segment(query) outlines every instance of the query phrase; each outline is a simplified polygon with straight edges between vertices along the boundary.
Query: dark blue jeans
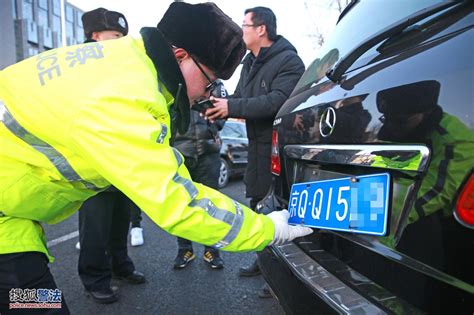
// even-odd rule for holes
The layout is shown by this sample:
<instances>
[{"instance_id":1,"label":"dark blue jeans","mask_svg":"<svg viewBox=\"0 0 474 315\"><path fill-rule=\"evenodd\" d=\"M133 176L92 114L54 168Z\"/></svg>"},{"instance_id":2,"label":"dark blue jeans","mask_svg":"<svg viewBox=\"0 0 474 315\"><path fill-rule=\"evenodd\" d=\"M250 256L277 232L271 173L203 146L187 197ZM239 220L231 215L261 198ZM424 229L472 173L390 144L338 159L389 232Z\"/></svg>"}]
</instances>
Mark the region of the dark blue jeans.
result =
<instances>
[{"instance_id":1,"label":"dark blue jeans","mask_svg":"<svg viewBox=\"0 0 474 315\"><path fill-rule=\"evenodd\" d=\"M189 171L192 179L194 181L215 189L218 189L218 181L220 166L220 153L218 152L202 155L197 159L189 157L186 157L185 161L185 165ZM183 251L188 250L193 251L192 242L186 239L178 237L178 250ZM218 250L208 246L205 246L205 250L213 252L213 253L218 252Z\"/></svg>"}]
</instances>

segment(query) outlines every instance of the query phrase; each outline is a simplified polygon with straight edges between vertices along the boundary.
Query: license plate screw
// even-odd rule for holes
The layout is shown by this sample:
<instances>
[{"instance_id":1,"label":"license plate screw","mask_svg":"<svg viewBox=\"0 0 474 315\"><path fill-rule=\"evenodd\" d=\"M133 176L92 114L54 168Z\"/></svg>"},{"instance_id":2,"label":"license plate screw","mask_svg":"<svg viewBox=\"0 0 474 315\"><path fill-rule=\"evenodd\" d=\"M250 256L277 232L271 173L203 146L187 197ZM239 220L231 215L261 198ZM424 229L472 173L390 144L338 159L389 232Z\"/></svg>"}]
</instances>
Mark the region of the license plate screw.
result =
<instances>
[{"instance_id":1,"label":"license plate screw","mask_svg":"<svg viewBox=\"0 0 474 315\"><path fill-rule=\"evenodd\" d=\"M355 177L351 177L350 180L351 183L356 183L360 180Z\"/></svg>"}]
</instances>

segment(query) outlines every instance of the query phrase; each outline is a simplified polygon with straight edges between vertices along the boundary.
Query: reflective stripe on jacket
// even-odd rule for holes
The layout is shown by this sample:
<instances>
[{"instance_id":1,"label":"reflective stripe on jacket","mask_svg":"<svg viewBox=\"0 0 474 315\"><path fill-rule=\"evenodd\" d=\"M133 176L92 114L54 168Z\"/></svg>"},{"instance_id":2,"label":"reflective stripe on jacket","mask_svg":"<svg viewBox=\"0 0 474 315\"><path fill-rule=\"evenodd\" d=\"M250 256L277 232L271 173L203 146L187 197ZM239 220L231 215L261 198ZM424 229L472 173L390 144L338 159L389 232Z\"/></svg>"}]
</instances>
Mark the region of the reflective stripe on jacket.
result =
<instances>
[{"instance_id":1,"label":"reflective stripe on jacket","mask_svg":"<svg viewBox=\"0 0 474 315\"><path fill-rule=\"evenodd\" d=\"M46 252L43 233L33 221L53 223L59 222L77 210L83 201L112 184L126 194L156 223L170 233L197 242L231 251L261 250L273 239L273 224L267 217L257 214L213 189L192 182L178 151L169 146L170 132L170 116L168 111L174 100L168 90L157 81L156 60L151 60L142 39L135 40L127 36L121 39L66 47L45 52L0 71L0 193L0 254L28 250L28 246L21 246L12 241L17 238L33 244L29 250ZM15 230L18 226L15 218L28 219L29 225L21 234ZM44 250L37 249L41 243Z\"/></svg>"}]
</instances>

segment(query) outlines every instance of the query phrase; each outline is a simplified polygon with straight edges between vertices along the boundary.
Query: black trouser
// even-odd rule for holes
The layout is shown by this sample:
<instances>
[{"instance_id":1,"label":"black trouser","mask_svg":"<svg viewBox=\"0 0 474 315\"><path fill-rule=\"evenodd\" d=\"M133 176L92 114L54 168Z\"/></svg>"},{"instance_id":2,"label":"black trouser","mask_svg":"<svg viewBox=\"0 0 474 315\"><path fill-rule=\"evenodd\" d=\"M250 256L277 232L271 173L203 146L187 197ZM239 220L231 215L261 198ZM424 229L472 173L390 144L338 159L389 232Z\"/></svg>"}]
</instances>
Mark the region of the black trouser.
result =
<instances>
[{"instance_id":1,"label":"black trouser","mask_svg":"<svg viewBox=\"0 0 474 315\"><path fill-rule=\"evenodd\" d=\"M215 189L218 189L218 182L220 166L220 155L219 151L214 153L206 154L202 155L197 159L189 157L186 157L185 161L185 165L190 173L191 177L194 181ZM193 250L192 242L186 239L178 237L178 250ZM219 251L209 246L205 246L205 250L213 252L214 253Z\"/></svg>"},{"instance_id":2,"label":"black trouser","mask_svg":"<svg viewBox=\"0 0 474 315\"><path fill-rule=\"evenodd\" d=\"M130 210L130 217L131 227L133 228L137 227L141 227L141 223L142 219L141 210L137 207L132 207Z\"/></svg>"},{"instance_id":3,"label":"black trouser","mask_svg":"<svg viewBox=\"0 0 474 315\"><path fill-rule=\"evenodd\" d=\"M18 300L18 295L10 294L10 290L15 289L36 289L36 293L40 289L57 289L57 286L51 273L48 266L48 259L43 253L37 252L21 252L23 253L0 254L0 314L43 314L47 315L60 314L70 314L69 310L63 295L61 293L61 309L46 308L38 309L9 309L9 302L28 303L36 303L32 301L24 302Z\"/></svg>"},{"instance_id":4,"label":"black trouser","mask_svg":"<svg viewBox=\"0 0 474 315\"><path fill-rule=\"evenodd\" d=\"M135 269L134 265L128 255L127 248L127 240L130 217L130 209L137 206L131 201L120 191L105 191L91 198L85 202L80 210L79 218L80 240L80 251L78 269L80 277L84 286L87 290L94 291L110 288L110 284L112 273L124 276L132 273Z\"/></svg>"}]
</instances>

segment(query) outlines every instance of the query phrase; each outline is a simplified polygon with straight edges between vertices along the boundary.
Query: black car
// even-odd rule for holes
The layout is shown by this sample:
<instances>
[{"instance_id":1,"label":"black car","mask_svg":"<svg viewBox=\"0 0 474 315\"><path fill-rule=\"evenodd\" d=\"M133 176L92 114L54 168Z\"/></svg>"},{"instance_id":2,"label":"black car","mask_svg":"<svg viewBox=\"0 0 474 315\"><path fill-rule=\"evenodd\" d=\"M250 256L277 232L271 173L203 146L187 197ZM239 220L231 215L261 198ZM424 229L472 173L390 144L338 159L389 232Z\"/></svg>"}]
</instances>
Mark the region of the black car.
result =
<instances>
[{"instance_id":1,"label":"black car","mask_svg":"<svg viewBox=\"0 0 474 315\"><path fill-rule=\"evenodd\" d=\"M434 314L473 314L474 306L474 59L473 2L407 1L362 1L351 2L341 15L334 33L311 64L274 120L272 151L273 185L265 199L257 206L261 212L289 209L291 223L313 227L313 234L283 245L269 246L259 254L259 263L264 276L286 312L298 314Z\"/></svg>"},{"instance_id":2,"label":"black car","mask_svg":"<svg viewBox=\"0 0 474 315\"><path fill-rule=\"evenodd\" d=\"M247 165L248 141L245 124L244 122L235 120L228 120L220 132L220 136L222 140L222 145L220 153L221 157L221 162L219 179L218 183L220 188L225 187L228 183L231 176L242 175L244 172Z\"/></svg>"}]
</instances>

